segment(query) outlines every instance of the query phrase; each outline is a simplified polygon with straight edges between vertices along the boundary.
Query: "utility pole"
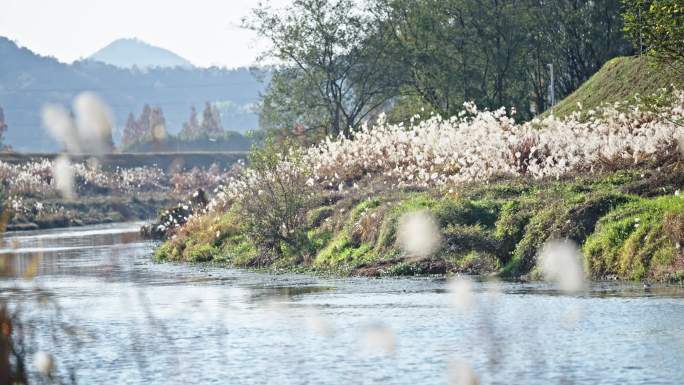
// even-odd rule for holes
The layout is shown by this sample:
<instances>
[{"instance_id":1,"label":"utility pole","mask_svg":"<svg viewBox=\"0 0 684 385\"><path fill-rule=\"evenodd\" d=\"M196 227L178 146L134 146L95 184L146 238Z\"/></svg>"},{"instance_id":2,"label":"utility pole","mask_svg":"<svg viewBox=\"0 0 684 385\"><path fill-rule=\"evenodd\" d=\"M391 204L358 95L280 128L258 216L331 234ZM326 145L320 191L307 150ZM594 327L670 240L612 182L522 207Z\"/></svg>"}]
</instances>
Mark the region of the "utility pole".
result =
<instances>
[{"instance_id":1,"label":"utility pole","mask_svg":"<svg viewBox=\"0 0 684 385\"><path fill-rule=\"evenodd\" d=\"M554 68L552 63L547 64L550 74L549 96L550 102L550 106L552 107L556 104L555 95L555 85Z\"/></svg>"}]
</instances>

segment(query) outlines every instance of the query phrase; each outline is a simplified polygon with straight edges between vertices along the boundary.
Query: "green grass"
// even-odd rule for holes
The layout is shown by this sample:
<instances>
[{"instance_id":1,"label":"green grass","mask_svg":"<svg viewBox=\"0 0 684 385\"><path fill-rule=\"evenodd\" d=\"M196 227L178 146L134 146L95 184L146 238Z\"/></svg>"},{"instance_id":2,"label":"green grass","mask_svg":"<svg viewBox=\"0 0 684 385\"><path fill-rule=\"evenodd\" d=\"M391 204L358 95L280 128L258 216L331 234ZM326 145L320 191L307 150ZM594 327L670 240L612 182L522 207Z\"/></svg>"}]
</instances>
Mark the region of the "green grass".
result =
<instances>
[{"instance_id":1,"label":"green grass","mask_svg":"<svg viewBox=\"0 0 684 385\"><path fill-rule=\"evenodd\" d=\"M362 215L365 215L372 211L381 204L380 200L376 198L363 200L354 207L349 214L342 229L333 238L328 231L320 231L310 230L309 234L309 238L315 248L318 246L320 251L316 256L314 262L315 266L324 267L356 266L362 263L368 262L372 254L372 245L360 239L359 228L358 224ZM326 246L325 242L326 237L328 241Z\"/></svg>"},{"instance_id":2,"label":"green grass","mask_svg":"<svg viewBox=\"0 0 684 385\"><path fill-rule=\"evenodd\" d=\"M656 179L648 178L652 170L641 169L555 181L526 181L524 189L515 181L505 180L487 184L464 186L455 194L397 191L371 196L351 196L310 210L306 231L309 242L305 250L291 250L279 257L268 256L246 235L235 211L208 216L182 235L163 244L157 251L157 259L196 262L223 262L234 266L333 272L337 274L400 275L427 274L439 271L485 274L496 273L509 277L536 276L538 251L548 240L569 239L582 246L587 266L592 277L599 279L611 276L634 280L646 279L673 281L684 279L684 262L678 248L684 244L684 198L673 195L674 190L684 188L684 179L671 176L681 174L680 170L658 174ZM428 259L407 259L395 241L400 219L406 213L425 209L433 214L439 226L443 241L440 249ZM641 190L644 194L630 192L635 184L646 181L659 186L667 181L667 188Z\"/></svg>"},{"instance_id":3,"label":"green grass","mask_svg":"<svg viewBox=\"0 0 684 385\"><path fill-rule=\"evenodd\" d=\"M680 89L684 87L684 77L667 68L656 67L648 57L620 57L610 60L594 75L574 92L554 106L551 110L556 117L565 117L579 110L578 103L581 103L583 110L595 109L605 103L625 102L633 100L636 95L647 96L657 93L660 89L672 86ZM548 111L543 115L548 115Z\"/></svg>"},{"instance_id":4,"label":"green grass","mask_svg":"<svg viewBox=\"0 0 684 385\"><path fill-rule=\"evenodd\" d=\"M664 196L650 199L643 198L635 200L611 212L600 220L595 231L589 238L583 247L587 266L593 277L600 278L613 275L626 279L640 280L646 278L660 280L665 279L678 254L676 245L665 230L665 219L668 214L684 214L684 199L676 196Z\"/></svg>"}]
</instances>

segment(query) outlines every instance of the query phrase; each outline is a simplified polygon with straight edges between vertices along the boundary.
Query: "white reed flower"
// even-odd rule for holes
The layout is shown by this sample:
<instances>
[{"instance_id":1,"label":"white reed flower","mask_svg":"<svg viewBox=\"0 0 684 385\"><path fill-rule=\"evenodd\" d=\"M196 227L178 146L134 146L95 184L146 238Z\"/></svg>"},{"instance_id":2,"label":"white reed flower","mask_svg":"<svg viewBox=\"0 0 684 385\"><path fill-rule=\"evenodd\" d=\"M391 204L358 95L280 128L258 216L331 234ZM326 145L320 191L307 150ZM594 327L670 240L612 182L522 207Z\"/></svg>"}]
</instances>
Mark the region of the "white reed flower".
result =
<instances>
[{"instance_id":1,"label":"white reed flower","mask_svg":"<svg viewBox=\"0 0 684 385\"><path fill-rule=\"evenodd\" d=\"M397 240L402 248L409 256L416 257L426 257L431 255L441 247L441 242L442 238L439 226L433 215L427 210L406 213L400 218L397 236Z\"/></svg>"},{"instance_id":2,"label":"white reed flower","mask_svg":"<svg viewBox=\"0 0 684 385\"><path fill-rule=\"evenodd\" d=\"M470 365L462 361L454 361L449 363L448 370L448 375L449 383L455 385L479 385L480 383L479 377L477 375Z\"/></svg>"},{"instance_id":3,"label":"white reed flower","mask_svg":"<svg viewBox=\"0 0 684 385\"><path fill-rule=\"evenodd\" d=\"M564 241L551 241L546 243L539 254L539 263L543 275L546 280L556 283L562 291L570 293L578 292L584 289L585 285L585 277L582 254L574 242L566 240Z\"/></svg>"},{"instance_id":4,"label":"white reed flower","mask_svg":"<svg viewBox=\"0 0 684 385\"><path fill-rule=\"evenodd\" d=\"M471 309L474 303L473 284L469 278L460 276L454 278L449 281L448 286L449 299L451 304L452 305L462 310L466 311Z\"/></svg>"},{"instance_id":5,"label":"white reed flower","mask_svg":"<svg viewBox=\"0 0 684 385\"><path fill-rule=\"evenodd\" d=\"M383 325L369 325L365 330L363 335L362 344L365 351L369 353L382 354L389 354L394 352L396 348L396 337L394 333L390 328Z\"/></svg>"},{"instance_id":6,"label":"white reed flower","mask_svg":"<svg viewBox=\"0 0 684 385\"><path fill-rule=\"evenodd\" d=\"M53 167L53 176L55 180L55 186L65 199L75 199L74 184L74 175L69 158L65 156L60 156L55 161Z\"/></svg>"},{"instance_id":7,"label":"white reed flower","mask_svg":"<svg viewBox=\"0 0 684 385\"><path fill-rule=\"evenodd\" d=\"M82 92L74 100L74 110L76 118L79 139L82 149L90 153L101 154L111 150L112 125L112 113L103 101L93 93L89 92Z\"/></svg>"},{"instance_id":8,"label":"white reed flower","mask_svg":"<svg viewBox=\"0 0 684 385\"><path fill-rule=\"evenodd\" d=\"M50 376L54 368L54 364L52 356L48 353L43 351L38 351L40 352L35 353L33 357L33 364L36 369L41 375L46 376Z\"/></svg>"}]
</instances>

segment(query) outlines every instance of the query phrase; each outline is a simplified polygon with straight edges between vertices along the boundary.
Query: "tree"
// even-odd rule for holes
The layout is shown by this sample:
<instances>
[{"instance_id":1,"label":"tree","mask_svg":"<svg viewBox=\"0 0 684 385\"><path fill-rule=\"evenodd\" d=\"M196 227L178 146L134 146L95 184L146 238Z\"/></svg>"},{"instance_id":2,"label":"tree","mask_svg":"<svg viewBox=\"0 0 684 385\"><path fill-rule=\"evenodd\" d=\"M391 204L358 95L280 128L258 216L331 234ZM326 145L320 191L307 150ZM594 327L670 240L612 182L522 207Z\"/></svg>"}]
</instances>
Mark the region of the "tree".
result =
<instances>
[{"instance_id":1,"label":"tree","mask_svg":"<svg viewBox=\"0 0 684 385\"><path fill-rule=\"evenodd\" d=\"M624 29L631 38L633 43L640 51L644 50L661 63L677 65L684 62L684 0L623 0L625 25Z\"/></svg>"},{"instance_id":2,"label":"tree","mask_svg":"<svg viewBox=\"0 0 684 385\"><path fill-rule=\"evenodd\" d=\"M308 137L314 140L320 139L317 134L329 134L329 117L326 103L314 89L309 85L309 81L297 67L281 67L274 71L269 83L260 103L259 113L260 127L268 131L282 132L287 135L291 134L295 127L303 127Z\"/></svg>"},{"instance_id":3,"label":"tree","mask_svg":"<svg viewBox=\"0 0 684 385\"><path fill-rule=\"evenodd\" d=\"M133 114L129 112L126 123L124 128L122 141L124 146L127 146L137 142L140 138L138 125Z\"/></svg>"},{"instance_id":4,"label":"tree","mask_svg":"<svg viewBox=\"0 0 684 385\"><path fill-rule=\"evenodd\" d=\"M394 67L385 67L388 47L385 40L387 29L366 10L361 8L354 0L294 0L290 6L280 13L263 4L254 10L251 18L244 20L243 24L271 42L272 48L262 56L273 58L283 64L275 70L274 81L267 91L263 105L267 113L272 115L283 111L287 125L304 124L313 130L322 130L325 134L350 136L352 131L380 109L389 100L396 95L400 80L398 76L392 76ZM276 121L273 116L262 116L262 121Z\"/></svg>"},{"instance_id":5,"label":"tree","mask_svg":"<svg viewBox=\"0 0 684 385\"><path fill-rule=\"evenodd\" d=\"M166 124L164 115L162 109L159 107L153 107L150 112L149 119L149 137L152 141L157 142L163 141L167 136Z\"/></svg>"},{"instance_id":6,"label":"tree","mask_svg":"<svg viewBox=\"0 0 684 385\"><path fill-rule=\"evenodd\" d=\"M408 63L411 75L410 84L419 96L433 106L436 111L447 117L461 111L463 102L473 100L483 107L497 108L501 106L512 106L522 91L515 80L523 77L524 68L521 64L525 39L525 32L519 22L523 12L520 0L504 1L446 0L379 0L376 9L389 23L393 31L398 54Z\"/></svg>"},{"instance_id":7,"label":"tree","mask_svg":"<svg viewBox=\"0 0 684 385\"><path fill-rule=\"evenodd\" d=\"M250 27L271 41L273 48L265 54L284 64L277 68L262 100L260 115L262 127L293 131L312 130L335 135L339 133L349 136L353 129L383 110L390 110L391 119L403 119L424 110L450 116L461 112L464 102L473 101L482 108L513 107L523 119L549 108L550 75L549 64L553 65L555 76L554 94L559 98L568 95L598 70L606 61L616 56L633 54L633 49L623 35L619 0L559 0L552 2L542 0L367 0L363 9L352 0L296 0L283 14L261 5L255 12Z\"/></svg>"},{"instance_id":8,"label":"tree","mask_svg":"<svg viewBox=\"0 0 684 385\"><path fill-rule=\"evenodd\" d=\"M557 51L550 51L560 56L559 68L565 69L565 76L560 77L562 92L568 94L573 91L590 77L607 61L616 56L632 55L634 52L623 32L623 21L620 14L621 6L619 0L602 0L590 1L564 0L559 2L559 7L551 8L552 14L544 21L544 29L551 37L550 46L557 46ZM549 9L544 0L538 0L537 9ZM557 22L561 17L562 23Z\"/></svg>"},{"instance_id":9,"label":"tree","mask_svg":"<svg viewBox=\"0 0 684 385\"><path fill-rule=\"evenodd\" d=\"M221 121L219 112L215 105L214 105L206 101L205 106L202 115L202 121L200 125L199 131L202 135L206 135L208 137L216 137L224 132Z\"/></svg>"},{"instance_id":10,"label":"tree","mask_svg":"<svg viewBox=\"0 0 684 385\"><path fill-rule=\"evenodd\" d=\"M137 121L138 132L137 141L142 142L149 141L150 137L151 130L152 124L151 120L152 116L152 108L147 104L145 104L141 113Z\"/></svg>"},{"instance_id":11,"label":"tree","mask_svg":"<svg viewBox=\"0 0 684 385\"><path fill-rule=\"evenodd\" d=\"M534 103L536 111L542 111L548 107L549 64L553 64L556 74L556 92L559 98L569 94L598 70L605 61L613 57L630 53L631 49L622 36L619 6L619 0L596 0L591 2L576 0L557 0L551 6L547 0L374 0L374 11L393 34L393 52L398 56L392 61L409 67L410 80L407 84L420 103L427 102L440 114L450 116L460 111L464 101L473 101L484 108L514 107L525 117L530 117L529 106Z\"/></svg>"},{"instance_id":12,"label":"tree","mask_svg":"<svg viewBox=\"0 0 684 385\"><path fill-rule=\"evenodd\" d=\"M184 140L190 140L198 138L200 135L200 126L197 117L197 112L195 106L192 105L190 115L188 121L184 122L181 132L179 133L179 137Z\"/></svg>"},{"instance_id":13,"label":"tree","mask_svg":"<svg viewBox=\"0 0 684 385\"><path fill-rule=\"evenodd\" d=\"M307 214L314 204L315 188L307 183L310 173L303 163L303 150L289 141L278 143L268 139L261 148L255 147L249 154L249 167L238 177L243 183L243 193L237 199L236 206L246 229L246 234L265 255L272 254L276 257L286 255L301 258L310 253L310 243L306 233Z\"/></svg>"},{"instance_id":14,"label":"tree","mask_svg":"<svg viewBox=\"0 0 684 385\"><path fill-rule=\"evenodd\" d=\"M124 146L129 146L136 143L140 143L152 141L158 142L163 140L167 135L165 119L162 109L159 107L152 107L145 103L142 112L136 121L132 113L129 113L123 134L123 142Z\"/></svg>"},{"instance_id":15,"label":"tree","mask_svg":"<svg viewBox=\"0 0 684 385\"><path fill-rule=\"evenodd\" d=\"M4 111L3 110L1 106L0 109L0 150L4 148L4 135L7 131L8 130L8 126L5 121Z\"/></svg>"}]
</instances>

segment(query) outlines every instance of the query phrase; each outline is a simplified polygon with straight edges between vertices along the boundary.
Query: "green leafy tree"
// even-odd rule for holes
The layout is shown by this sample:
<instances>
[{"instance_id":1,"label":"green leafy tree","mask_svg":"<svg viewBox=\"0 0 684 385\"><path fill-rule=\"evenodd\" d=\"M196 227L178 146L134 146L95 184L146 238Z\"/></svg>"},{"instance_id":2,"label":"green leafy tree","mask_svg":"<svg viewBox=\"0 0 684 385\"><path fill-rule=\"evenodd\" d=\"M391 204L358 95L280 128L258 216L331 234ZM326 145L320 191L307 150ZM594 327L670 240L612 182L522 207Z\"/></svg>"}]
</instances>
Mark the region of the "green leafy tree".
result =
<instances>
[{"instance_id":1,"label":"green leafy tree","mask_svg":"<svg viewBox=\"0 0 684 385\"><path fill-rule=\"evenodd\" d=\"M303 128L301 134L315 141L320 138L320 134L328 134L329 117L326 103L310 84L310 77L305 76L298 67L281 67L275 70L261 101L259 111L260 127L275 134L280 133L287 135L297 135L298 126Z\"/></svg>"},{"instance_id":2,"label":"green leafy tree","mask_svg":"<svg viewBox=\"0 0 684 385\"><path fill-rule=\"evenodd\" d=\"M555 82L553 90L557 100L568 95L592 75L610 58L633 53L633 49L624 35L620 0L557 0L552 4L544 0L368 0L362 9L352 0L297 0L282 14L263 6L255 10L250 26L272 42L274 48L266 54L285 64L277 68L261 104L261 122L263 127L285 129L289 132L312 130L328 134L350 134L353 129L382 111L389 111L391 121L405 121L417 113L428 111L450 116L461 111L464 102L473 101L482 108L513 107L525 119L550 107L550 82L549 65L553 65Z\"/></svg>"},{"instance_id":3,"label":"green leafy tree","mask_svg":"<svg viewBox=\"0 0 684 385\"><path fill-rule=\"evenodd\" d=\"M598 0L594 1L558 0L551 7L547 1L537 0L375 0L374 11L393 32L396 59L392 61L409 67L410 77L408 84L417 96L443 115L451 115L460 111L464 101L475 101L479 106L492 109L504 106L514 107L527 117L530 104L535 104L537 112L548 108L549 75L548 64L553 64L556 75L556 93L559 98L570 93L591 76L607 59L632 52L629 44L622 38L619 0Z\"/></svg>"},{"instance_id":4,"label":"green leafy tree","mask_svg":"<svg viewBox=\"0 0 684 385\"><path fill-rule=\"evenodd\" d=\"M524 45L524 31L517 22L522 12L516 1L487 1L485 5L482 1L397 0L380 1L378 10L385 13L384 17L390 21L398 47L397 53L407 62L411 70L411 83L417 94L443 115L451 115L461 110L464 101L475 100L482 106L496 108L503 105L511 105L521 91L514 80L522 77L523 67L519 64L523 56L520 48Z\"/></svg>"},{"instance_id":5,"label":"green leafy tree","mask_svg":"<svg viewBox=\"0 0 684 385\"><path fill-rule=\"evenodd\" d=\"M624 8L625 31L628 33L636 47L652 56L662 63L677 65L684 63L684 0L623 0Z\"/></svg>"},{"instance_id":6,"label":"green leafy tree","mask_svg":"<svg viewBox=\"0 0 684 385\"><path fill-rule=\"evenodd\" d=\"M149 133L145 136L155 142L159 142L165 140L167 136L166 123L164 115L162 109L159 107L152 108L148 119L149 123Z\"/></svg>"},{"instance_id":7,"label":"green leafy tree","mask_svg":"<svg viewBox=\"0 0 684 385\"><path fill-rule=\"evenodd\" d=\"M621 5L619 0L597 0L593 1L557 0L551 8L546 0L528 0L526 17L522 19L525 25L528 49L526 61L527 75L532 84L532 99L542 112L548 107L549 75L547 64L553 64L555 75L555 90L557 98L566 97L598 71L605 62L615 57L634 54L633 49L623 33L623 23L621 15Z\"/></svg>"},{"instance_id":8,"label":"green leafy tree","mask_svg":"<svg viewBox=\"0 0 684 385\"><path fill-rule=\"evenodd\" d=\"M252 16L244 21L244 25L270 41L272 48L263 54L283 64L276 68L272 83L263 99L262 121L272 125L281 116L286 129L303 124L306 129L320 129L325 134L350 136L354 129L380 111L391 98L397 95L400 77L393 74L396 65L386 66L390 57L385 39L387 30L368 11L352 0L294 0L289 7L279 12L266 5L262 4L254 10Z\"/></svg>"}]
</instances>

